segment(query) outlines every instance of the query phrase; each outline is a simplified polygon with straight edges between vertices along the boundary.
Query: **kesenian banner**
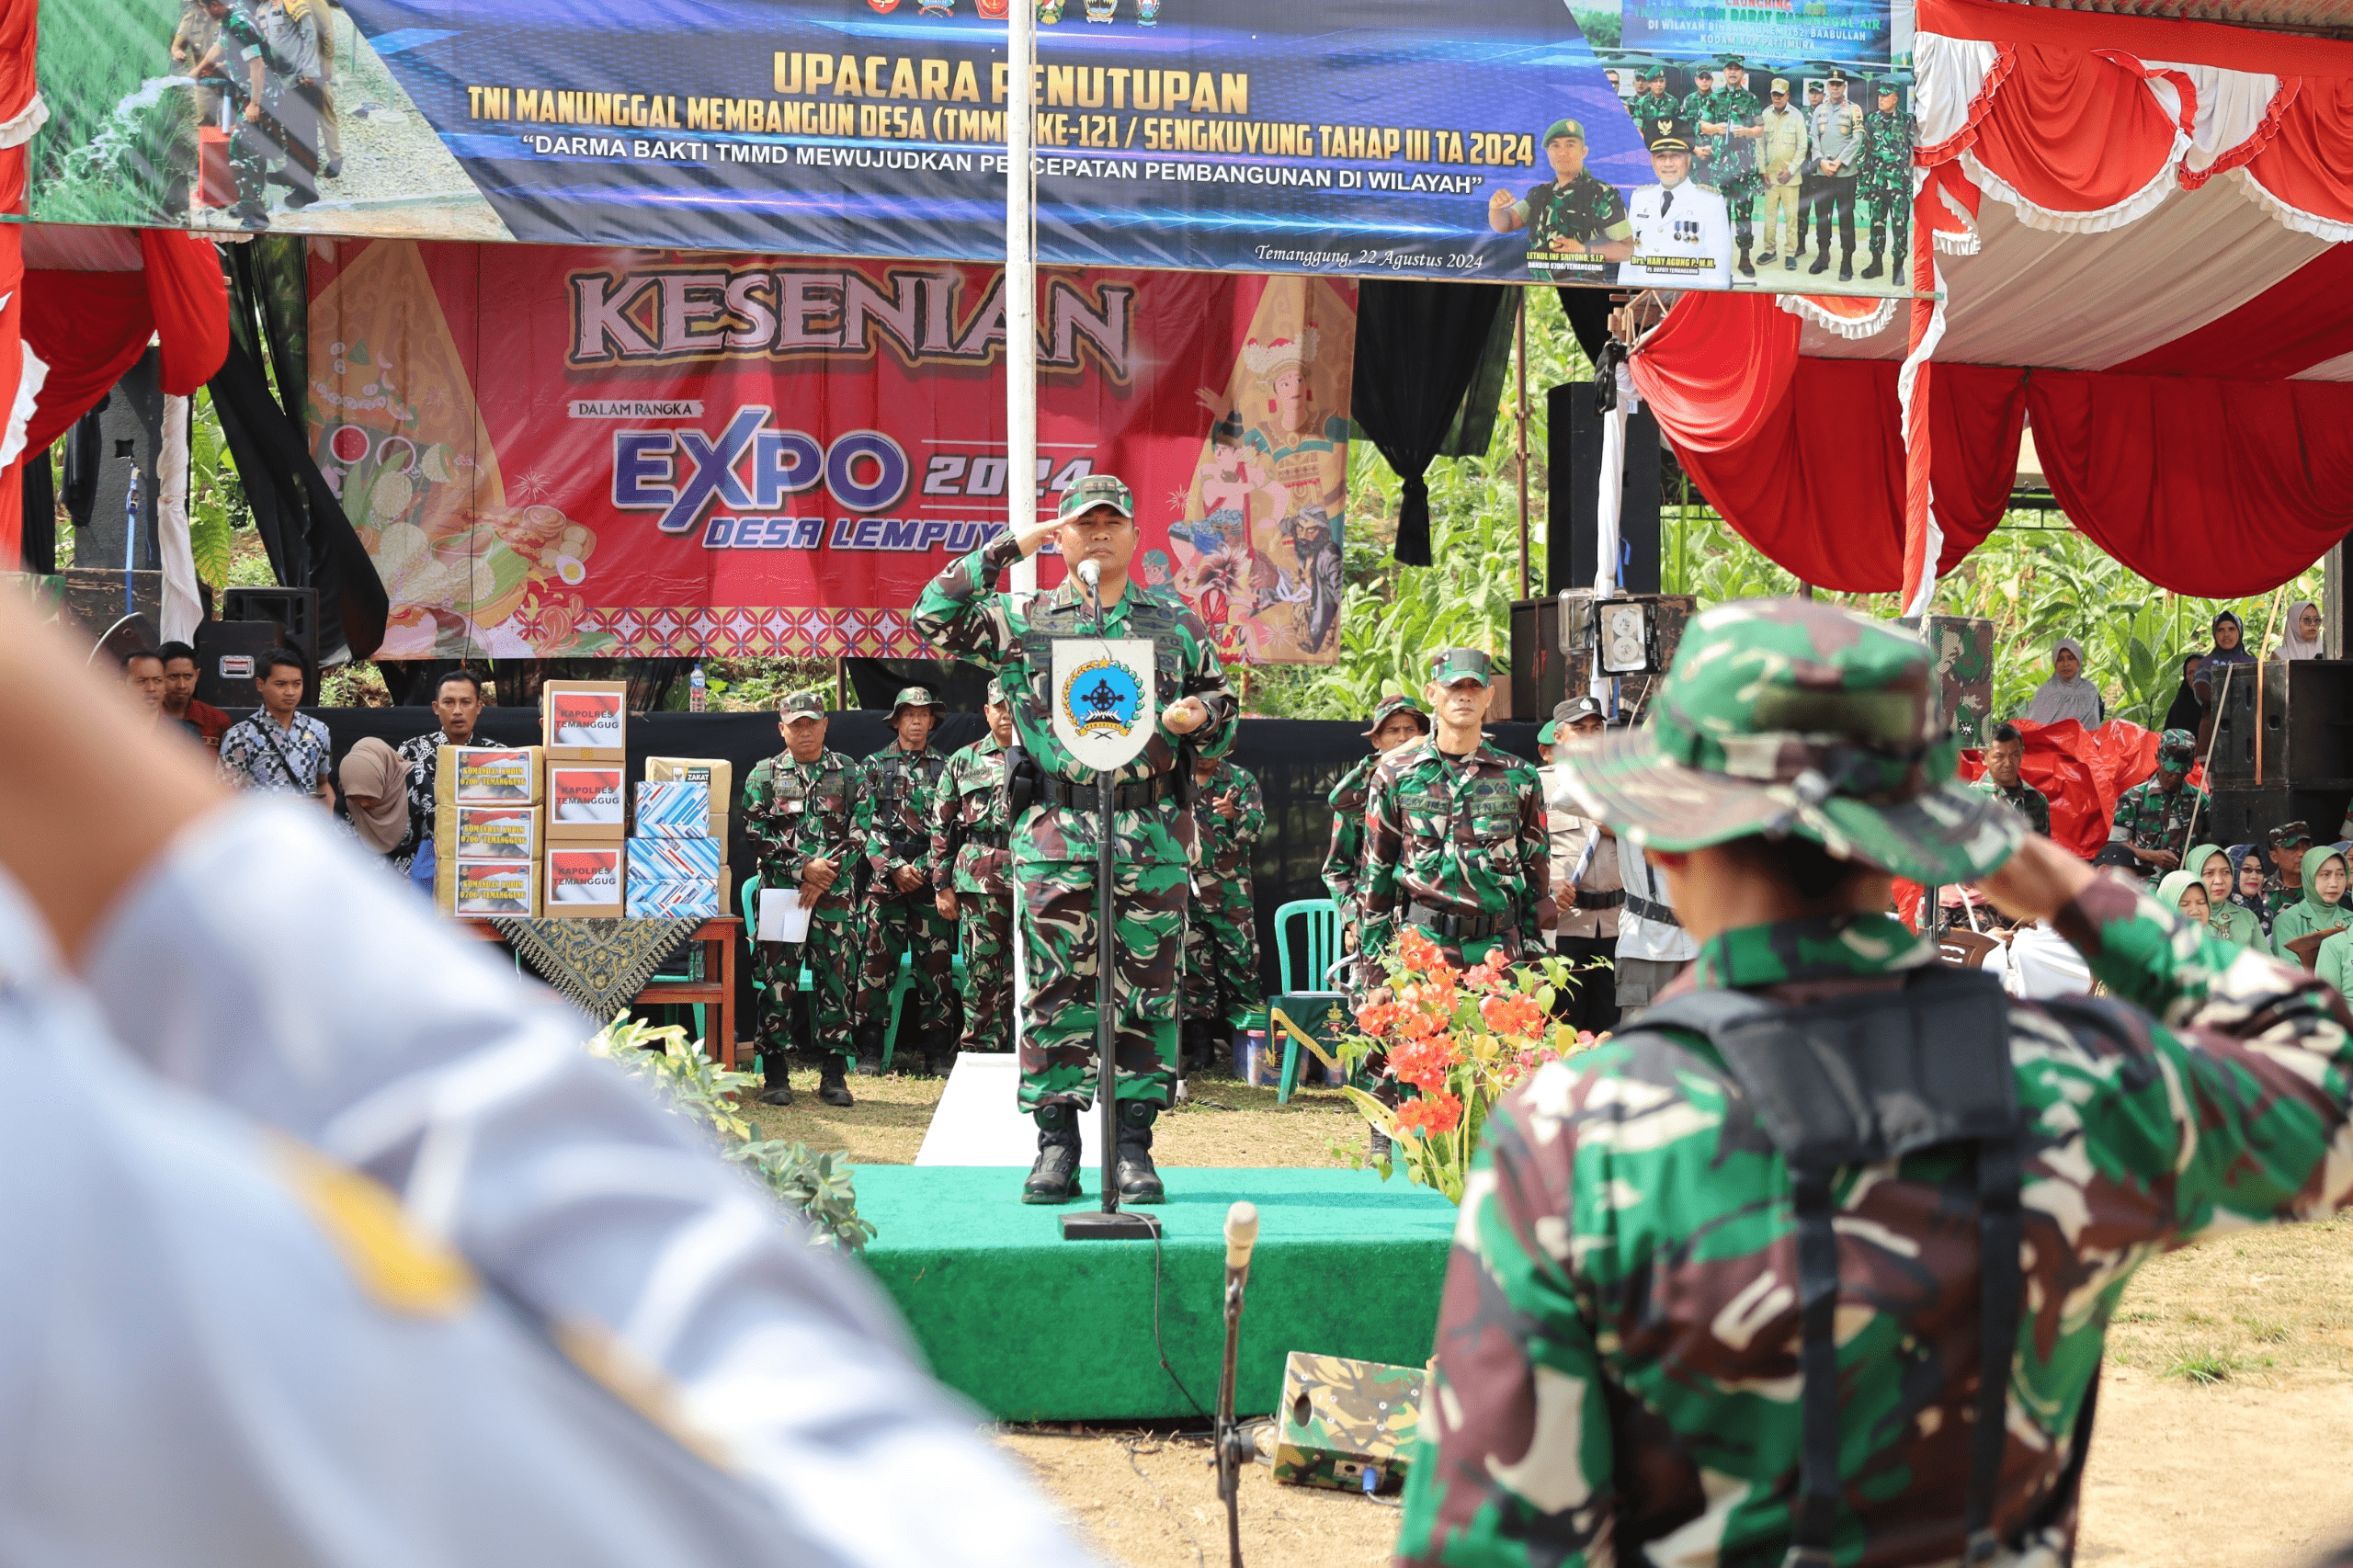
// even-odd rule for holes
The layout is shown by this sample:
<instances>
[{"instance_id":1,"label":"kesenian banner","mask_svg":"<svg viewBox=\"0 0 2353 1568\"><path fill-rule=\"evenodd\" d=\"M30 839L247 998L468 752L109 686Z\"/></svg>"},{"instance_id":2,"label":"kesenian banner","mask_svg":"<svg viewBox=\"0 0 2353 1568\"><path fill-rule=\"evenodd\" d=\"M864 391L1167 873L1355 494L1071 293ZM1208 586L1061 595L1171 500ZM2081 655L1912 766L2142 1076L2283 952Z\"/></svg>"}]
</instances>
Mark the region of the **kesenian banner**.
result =
<instances>
[{"instance_id":1,"label":"kesenian banner","mask_svg":"<svg viewBox=\"0 0 2353 1568\"><path fill-rule=\"evenodd\" d=\"M57 118L34 146L31 210L37 218L360 234L973 261L1003 257L1006 115L1020 95L1006 66L1005 0L226 0L221 15L181 0L42 0L41 81ZM1271 9L1256 0L1039 0L1040 62L1026 89L1036 113L1037 246L1060 265L1854 293L1897 291L1847 256L1837 276L1757 264L1756 224L1816 224L1849 254L1909 203L1910 123L1890 61L1887 0L1698 6L1579 14L1559 0L1495 0L1469 10L1415 0ZM1775 40L1780 64L1751 50L1745 89L1714 86L1726 40ZM1669 32L1674 48L1631 51L1620 37ZM1838 84L1810 106L1811 83Z\"/></svg>"},{"instance_id":2,"label":"kesenian banner","mask_svg":"<svg viewBox=\"0 0 2353 1568\"><path fill-rule=\"evenodd\" d=\"M1176 589L1203 616L1229 657L1256 662L1330 662L1338 651L1356 287L1347 280L1086 269L1041 274L1039 462L1034 476L1007 475L1000 269L720 254L323 240L312 244L309 414L312 448L385 581L392 613L381 657L923 654L906 614L931 576L1005 528L1008 512L1050 517L1062 491L1088 472L1117 472L1137 495L1142 581ZM1061 581L1060 561L1046 558L1040 585Z\"/></svg>"}]
</instances>

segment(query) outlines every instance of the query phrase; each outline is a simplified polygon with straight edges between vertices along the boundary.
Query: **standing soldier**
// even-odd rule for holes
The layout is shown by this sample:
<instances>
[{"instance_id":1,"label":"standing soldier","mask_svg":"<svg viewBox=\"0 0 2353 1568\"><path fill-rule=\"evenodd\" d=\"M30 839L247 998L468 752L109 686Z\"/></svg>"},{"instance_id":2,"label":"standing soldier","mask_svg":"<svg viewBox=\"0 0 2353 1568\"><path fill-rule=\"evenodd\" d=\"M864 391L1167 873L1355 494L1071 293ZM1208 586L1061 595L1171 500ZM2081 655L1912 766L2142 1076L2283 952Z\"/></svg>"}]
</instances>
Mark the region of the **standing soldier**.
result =
<instances>
[{"instance_id":1,"label":"standing soldier","mask_svg":"<svg viewBox=\"0 0 2353 1568\"><path fill-rule=\"evenodd\" d=\"M1928 650L1897 627L1811 601L1723 604L1693 620L1645 728L1567 753L1571 787L1586 810L1650 853L1700 946L1686 985L1607 1044L1539 1067L1488 1118L1456 1228L1426 1410L1407 1483L1395 1561L1408 1568L1648 1562L1881 1565L2068 1563L2107 1325L2138 1264L2219 1230L2334 1213L2353 1199L2343 1167L2353 1085L2353 1023L2326 983L2232 944L2031 834L2006 805L1959 787ZM2110 997L2042 1004L2006 997L1993 976L1938 965L1936 947L1889 915L1892 880L1977 883L2009 915L2045 921L2080 953Z\"/></svg>"},{"instance_id":2,"label":"standing soldier","mask_svg":"<svg viewBox=\"0 0 2353 1568\"><path fill-rule=\"evenodd\" d=\"M1437 654L1427 691L1435 723L1433 733L1386 755L1374 771L1368 809L1368 849L1363 886L1364 947L1373 956L1385 951L1399 925L1412 925L1426 931L1458 966L1475 963L1498 946L1513 960L1540 937L1540 910L1549 889L1547 819L1536 767L1483 742L1483 720L1493 699L1491 657L1482 651L1457 647Z\"/></svg>"},{"instance_id":3,"label":"standing soldier","mask_svg":"<svg viewBox=\"0 0 2353 1568\"><path fill-rule=\"evenodd\" d=\"M965 970L964 1023L960 1050L1004 1053L1012 1044L1011 922L1012 915L1006 788L1006 764L1013 734L1011 713L1000 680L989 682L984 710L989 733L949 756L932 797L930 864L939 915L958 922L958 938Z\"/></svg>"},{"instance_id":4,"label":"standing soldier","mask_svg":"<svg viewBox=\"0 0 2353 1568\"><path fill-rule=\"evenodd\" d=\"M1898 280L1909 278L1908 233L1913 189L1914 123L1912 115L1902 108L1902 86L1891 79L1878 84L1876 110L1866 117L1864 162L1858 187L1859 197L1870 206L1869 234L1870 260L1859 277L1875 280L1882 275L1882 253L1887 254Z\"/></svg>"},{"instance_id":5,"label":"standing soldier","mask_svg":"<svg viewBox=\"0 0 2353 1568\"><path fill-rule=\"evenodd\" d=\"M2175 729L2163 732L2157 749L2155 775L2120 797L2112 820L2109 842L2125 846L2145 869L2143 875L2177 869L2188 848L2192 816L2205 819L2211 815L2203 791L2186 784L2187 776L2196 761L2196 738L2189 731Z\"/></svg>"},{"instance_id":6,"label":"standing soldier","mask_svg":"<svg viewBox=\"0 0 2353 1568\"><path fill-rule=\"evenodd\" d=\"M858 765L824 744L828 722L821 692L811 690L790 694L779 705L779 724L788 750L754 767L745 789L744 812L763 891L798 888L801 905L813 906L806 938L802 943L756 942L756 976L760 991L759 1049L765 1083L763 1103L790 1105L787 1055L792 1041L789 1007L804 963L815 986L811 1007L821 1074L819 1098L829 1106L847 1107L854 1103L845 1077L852 1043L849 977L858 949L851 894L856 853L851 803Z\"/></svg>"},{"instance_id":7,"label":"standing soldier","mask_svg":"<svg viewBox=\"0 0 2353 1568\"><path fill-rule=\"evenodd\" d=\"M1222 1022L1227 1033L1241 1028L1248 1016L1266 1005L1260 982L1251 856L1266 824L1261 789L1255 776L1231 760L1196 758L1193 792L1198 852L1185 937L1183 1063L1188 1072L1211 1062Z\"/></svg>"},{"instance_id":8,"label":"standing soldier","mask_svg":"<svg viewBox=\"0 0 2353 1568\"><path fill-rule=\"evenodd\" d=\"M1615 187L1599 179L1586 167L1587 142L1582 121L1563 118L1546 131L1543 147L1552 178L1531 187L1523 199L1500 185L1490 197L1489 223L1497 233L1528 231L1528 266L1540 278L1608 279L1608 266L1631 254L1631 231L1624 200Z\"/></svg>"},{"instance_id":9,"label":"standing soldier","mask_svg":"<svg viewBox=\"0 0 2353 1568\"><path fill-rule=\"evenodd\" d=\"M1093 1103L1097 963L1112 953L1118 1112L1116 1176L1122 1202L1158 1203L1165 1193L1150 1157L1153 1121L1171 1099L1177 1040L1177 971L1194 821L1184 794L1194 756L1221 756L1232 746L1239 707L1222 674L1210 632L1189 608L1129 577L1139 540L1129 487L1110 474L1089 474L1066 491L1052 521L1021 517L1016 528L951 564L924 590L913 623L937 649L998 671L1021 746L1007 773L1014 871L1020 884L1027 984L1019 1099L1040 1124L1040 1153L1024 1187L1024 1202L1063 1203L1077 1196L1078 1114ZM1119 771L1114 796L1116 930L1106 942L1097 931L1097 784L1064 748L1051 727L1051 639L1099 631L1103 637L1153 642L1160 710L1147 749ZM992 590L1000 572L1038 551L1051 534L1073 570L1090 562L1099 573L1100 628L1076 577L1024 602Z\"/></svg>"},{"instance_id":10,"label":"standing soldier","mask_svg":"<svg viewBox=\"0 0 2353 1568\"><path fill-rule=\"evenodd\" d=\"M1755 276L1751 256L1755 202L1763 187L1756 172L1756 123L1761 107L1749 86L1744 58L1731 54L1722 61L1722 85L1715 92L1713 107L1701 117L1697 129L1710 140L1709 181L1717 185L1726 199L1738 247L1738 273L1745 277Z\"/></svg>"},{"instance_id":11,"label":"standing soldier","mask_svg":"<svg viewBox=\"0 0 2353 1568\"><path fill-rule=\"evenodd\" d=\"M1694 88L1682 98L1675 115L1698 126L1703 121L1711 122L1719 119L1718 92L1714 85L1714 72L1702 62L1693 73ZM1711 139L1697 142L1694 150L1695 161L1692 178L1700 183L1718 185L1713 165L1714 142Z\"/></svg>"},{"instance_id":12,"label":"standing soldier","mask_svg":"<svg viewBox=\"0 0 2353 1568\"><path fill-rule=\"evenodd\" d=\"M1387 697L1377 706L1370 727L1363 733L1374 749L1343 776L1326 798L1333 816L1329 850L1321 869L1321 878L1341 920L1341 949L1354 953L1358 947L1362 916L1359 903L1364 856L1366 816L1373 770L1385 755L1430 732L1428 718L1410 694Z\"/></svg>"},{"instance_id":13,"label":"standing soldier","mask_svg":"<svg viewBox=\"0 0 2353 1568\"><path fill-rule=\"evenodd\" d=\"M895 742L863 762L857 783L856 828L866 861L868 919L856 1012L858 1071L869 1075L881 1072L892 998L903 954L913 954L910 994L925 1070L937 1074L950 1065L957 1035L953 983L954 926L938 912L931 857L931 797L946 762L929 744L939 700L923 687L909 687L896 694L890 720Z\"/></svg>"},{"instance_id":14,"label":"standing soldier","mask_svg":"<svg viewBox=\"0 0 2353 1568\"><path fill-rule=\"evenodd\" d=\"M267 228L267 193L268 141L263 124L268 59L262 24L242 0L200 0L204 14L217 30L192 74L200 80L217 80L235 117L227 152L237 199L232 214L249 232Z\"/></svg>"}]
</instances>

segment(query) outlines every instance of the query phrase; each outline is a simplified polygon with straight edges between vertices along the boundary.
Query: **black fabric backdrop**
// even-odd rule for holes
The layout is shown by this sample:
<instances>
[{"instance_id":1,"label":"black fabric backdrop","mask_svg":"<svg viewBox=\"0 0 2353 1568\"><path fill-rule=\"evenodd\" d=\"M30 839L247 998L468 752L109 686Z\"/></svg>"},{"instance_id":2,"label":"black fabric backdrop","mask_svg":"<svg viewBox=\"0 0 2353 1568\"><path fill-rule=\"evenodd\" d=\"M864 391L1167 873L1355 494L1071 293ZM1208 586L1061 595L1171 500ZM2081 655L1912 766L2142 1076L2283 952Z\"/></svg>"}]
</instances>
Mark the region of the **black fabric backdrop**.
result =
<instances>
[{"instance_id":1,"label":"black fabric backdrop","mask_svg":"<svg viewBox=\"0 0 2353 1568\"><path fill-rule=\"evenodd\" d=\"M1331 788L1368 748L1359 723L1252 719L1242 722L1234 759L1258 778L1266 803L1267 825L1252 864L1265 987L1270 995L1279 987L1280 967L1274 943L1274 912L1287 901L1324 897L1319 871L1329 845L1332 815L1325 800ZM767 713L657 713L632 715L629 726L629 777L640 778L648 756L726 759L733 764L738 801L732 802L727 860L731 876L739 886L754 865L736 806L754 764L783 749L775 717ZM329 726L336 762L361 739L372 735L393 744L435 727L429 709L385 708L306 710ZM827 744L856 759L870 756L889 742L884 712L861 709L831 714ZM478 733L484 744L535 744L540 736L536 709L484 709ZM936 743L950 752L979 738L985 726L978 714L959 712L943 718ZM1515 722L1491 726L1490 741L1533 762L1537 724ZM739 963L744 1005L749 1006L749 964ZM738 1034L748 1040L750 1013Z\"/></svg>"}]
</instances>

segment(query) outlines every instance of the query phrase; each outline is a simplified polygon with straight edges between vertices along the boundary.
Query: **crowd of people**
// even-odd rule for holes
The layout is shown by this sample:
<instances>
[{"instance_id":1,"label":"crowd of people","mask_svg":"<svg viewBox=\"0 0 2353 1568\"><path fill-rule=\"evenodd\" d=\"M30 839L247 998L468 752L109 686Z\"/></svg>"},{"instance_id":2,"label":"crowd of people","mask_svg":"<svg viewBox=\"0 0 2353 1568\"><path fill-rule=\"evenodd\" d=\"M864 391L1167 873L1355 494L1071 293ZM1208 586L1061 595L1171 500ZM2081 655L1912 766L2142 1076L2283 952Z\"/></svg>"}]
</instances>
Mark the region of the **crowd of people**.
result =
<instances>
[{"instance_id":1,"label":"crowd of people","mask_svg":"<svg viewBox=\"0 0 2353 1568\"><path fill-rule=\"evenodd\" d=\"M287 209L300 210L320 200L319 180L338 178L343 160L341 119L335 97L339 20L331 0L182 0L180 20L169 48L175 72L195 79L199 124L227 131L227 153L236 198L231 215L247 231L268 227L268 186L283 185Z\"/></svg>"}]
</instances>

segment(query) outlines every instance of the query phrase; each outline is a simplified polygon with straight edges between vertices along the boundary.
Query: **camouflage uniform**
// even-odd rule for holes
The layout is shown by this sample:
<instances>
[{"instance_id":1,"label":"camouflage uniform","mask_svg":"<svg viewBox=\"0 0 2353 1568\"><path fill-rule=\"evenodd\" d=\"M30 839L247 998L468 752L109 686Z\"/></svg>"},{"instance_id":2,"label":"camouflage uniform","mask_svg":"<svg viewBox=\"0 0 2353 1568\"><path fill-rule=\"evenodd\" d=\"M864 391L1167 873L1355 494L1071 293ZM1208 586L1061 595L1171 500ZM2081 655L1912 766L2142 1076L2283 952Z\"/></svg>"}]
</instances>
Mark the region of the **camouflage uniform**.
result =
<instances>
[{"instance_id":1,"label":"camouflage uniform","mask_svg":"<svg viewBox=\"0 0 2353 1568\"><path fill-rule=\"evenodd\" d=\"M1251 858L1266 823L1261 789L1254 775L1227 760L1196 791L1195 815L1198 858L1185 937L1185 1022L1239 1028L1247 1016L1266 1006L1260 983ZM1237 813L1230 822L1213 810L1212 801L1229 792L1236 794Z\"/></svg>"},{"instance_id":2,"label":"camouflage uniform","mask_svg":"<svg viewBox=\"0 0 2353 1568\"><path fill-rule=\"evenodd\" d=\"M760 993L758 1037L763 1071L772 1084L783 1084L791 1034L788 1008L803 963L811 973L814 1054L846 1063L852 1052L851 973L860 947L855 925L852 798L858 765L829 748L813 764L800 765L788 751L756 764L744 789L744 817L763 888L796 888L810 859L827 858L840 868L838 878L814 910L803 944L755 943L755 975Z\"/></svg>"},{"instance_id":3,"label":"camouflage uniform","mask_svg":"<svg viewBox=\"0 0 2353 1568\"><path fill-rule=\"evenodd\" d=\"M939 915L934 901L935 868L930 864L932 793L945 767L945 757L933 748L909 754L894 742L862 763L856 785L855 827L866 863L864 946L856 1008L861 1049L868 1053L867 1068L878 1068L883 1032L890 1023L890 999L903 954L912 952L912 983L904 1007L912 1008L926 1059L946 1057L958 1031L953 978L956 925ZM895 871L910 866L923 876L922 887L913 893L897 888Z\"/></svg>"},{"instance_id":4,"label":"camouflage uniform","mask_svg":"<svg viewBox=\"0 0 2353 1568\"><path fill-rule=\"evenodd\" d=\"M1466 758L1440 753L1434 734L1415 740L1385 756L1372 776L1367 819L1368 848L1362 889L1364 949L1370 954L1383 951L1399 923L1421 926L1458 962L1474 961L1497 944L1515 960L1539 933L1539 910L1549 892L1549 834L1540 782L1536 766L1484 743Z\"/></svg>"},{"instance_id":5,"label":"camouflage uniform","mask_svg":"<svg viewBox=\"0 0 2353 1568\"><path fill-rule=\"evenodd\" d=\"M2014 789L2005 790L1995 785L1990 777L1982 777L1971 786L1976 791L2003 801L2020 812L2036 833L2048 836L2051 831L2050 801L2039 790L2021 779Z\"/></svg>"},{"instance_id":6,"label":"camouflage uniform","mask_svg":"<svg viewBox=\"0 0 2353 1568\"><path fill-rule=\"evenodd\" d=\"M1012 1047L1011 903L1005 785L1007 751L989 734L949 756L931 801L931 867L935 890L956 892L961 910L957 930L965 969L964 1027L960 1050L1004 1052Z\"/></svg>"},{"instance_id":7,"label":"camouflage uniform","mask_svg":"<svg viewBox=\"0 0 2353 1568\"><path fill-rule=\"evenodd\" d=\"M1550 179L1532 187L1526 198L1529 262L1532 270L1586 268L1606 265L1580 253L1553 254L1552 241L1564 238L1587 245L1631 237L1631 226L1623 199L1616 187L1602 181L1589 171L1583 171L1564 187Z\"/></svg>"},{"instance_id":8,"label":"camouflage uniform","mask_svg":"<svg viewBox=\"0 0 2353 1568\"><path fill-rule=\"evenodd\" d=\"M1693 1028L1650 1023L1537 1071L1490 1116L1464 1198L1441 1314L1428 1408L1408 1481L1397 1561L1457 1568L1560 1568L1643 1562L1779 1562L1801 1529L1807 1396L1835 1392L1824 1563L1922 1564L1962 1560L1966 1499L1984 1503L1995 1561L2070 1562L2079 1468L2109 1318L2140 1262L2220 1228L2329 1213L2353 1199L2337 1160L2353 1101L2353 1017L2316 978L2222 941L2114 879L2098 878L2052 920L2118 1000L2029 1003L1935 964L1934 947L1880 913L1804 918L1722 931L1699 950L1681 1006L1840 1006L1848 1040L1880 1038L1879 1018L1911 1026L1904 990L1965 989L2006 1028L2014 1097L1998 1141L2020 1180L2003 1218L1984 1201L1992 1140L1841 1165L1810 1198L1796 1191L1783 1128L1742 1085L1759 1060L1749 1036L1736 1053ZM1794 835L1918 881L1983 878L2014 851L2024 824L1949 782L1956 748L1937 736L1926 653L1891 630L1821 605L1722 606L1698 619L1644 734L1616 736L1568 760L1573 788L1620 831L1661 850L1687 850L1768 831ZM2009 1228L2018 1318L1984 1333L1984 1250L1996 1217ZM1841 744L1771 730L1755 689L1771 686L1780 712L1833 717ZM1989 1392L1978 1377L1986 1338L2007 1343L2006 1369ZM1991 1485L1972 1484L1978 1431L1993 1432ZM1836 756L1844 777L1826 797L1801 785ZM1835 1288L1797 1290L1826 1253ZM1748 748L1733 778L1724 740L1779 741ZM2006 1424L1979 1418L1986 1392L2006 1405ZM1904 705L1836 700L1903 692Z\"/></svg>"},{"instance_id":9,"label":"camouflage uniform","mask_svg":"<svg viewBox=\"0 0 2353 1568\"><path fill-rule=\"evenodd\" d=\"M1362 915L1360 903L1368 810L1373 772L1384 755L1377 748L1347 771L1325 798L1333 817L1329 846L1319 875L1336 906L1345 942L1349 926L1357 926L1360 945ZM1364 735L1370 741L1391 717L1402 712L1415 714L1425 735L1430 726L1415 698L1401 694L1385 699L1377 706ZM1358 998L1366 983L1361 965L1352 965L1340 989Z\"/></svg>"},{"instance_id":10,"label":"camouflage uniform","mask_svg":"<svg viewBox=\"0 0 2353 1568\"><path fill-rule=\"evenodd\" d=\"M2119 797L2109 841L2142 850L2169 850L2177 856L2188 852L2193 812L2200 821L2211 820L2211 810L2202 791L2181 780L2170 795L2162 789L2160 779L2153 777ZM2157 752L2160 767L2177 767L2185 774L2195 760L2195 737L2185 730L2164 731Z\"/></svg>"},{"instance_id":11,"label":"camouflage uniform","mask_svg":"<svg viewBox=\"0 0 2353 1568\"><path fill-rule=\"evenodd\" d=\"M1714 168L1717 138L1696 138L1696 127L1703 119L1712 123L1722 118L1719 107L1722 89L1711 88L1705 92L1695 90L1686 94L1676 112L1677 117L1689 123L1695 131L1694 158L1690 178L1695 182L1713 186L1717 183Z\"/></svg>"},{"instance_id":12,"label":"camouflage uniform","mask_svg":"<svg viewBox=\"0 0 2353 1568\"><path fill-rule=\"evenodd\" d=\"M1745 252L1753 243L1753 217L1756 199L1762 190L1762 181L1756 170L1755 140L1734 136L1729 130L1708 138L1713 152L1708 163L1709 177L1724 195L1733 225L1736 244ZM1733 86L1728 79L1714 92L1715 107L1706 117L1709 123L1724 123L1728 128L1754 126L1762 107L1756 95L1745 86Z\"/></svg>"},{"instance_id":13,"label":"camouflage uniform","mask_svg":"<svg viewBox=\"0 0 2353 1568\"><path fill-rule=\"evenodd\" d=\"M271 60L263 25L246 0L232 0L215 40L220 55L217 64L232 119L228 155L238 200L233 213L248 230L267 228L267 172L272 143L263 124L244 119L244 109L254 101L249 67L256 59L265 62L265 92L269 79L267 68Z\"/></svg>"},{"instance_id":14,"label":"camouflage uniform","mask_svg":"<svg viewBox=\"0 0 2353 1568\"><path fill-rule=\"evenodd\" d=\"M1881 276L1882 249L1887 251L1896 280L1908 280L1910 261L1908 240L1913 179L1914 117L1900 108L1890 111L1873 111L1866 116L1864 127L1864 163L1859 182L1859 197L1871 208L1868 232L1870 263L1860 276L1870 279Z\"/></svg>"},{"instance_id":15,"label":"camouflage uniform","mask_svg":"<svg viewBox=\"0 0 2353 1568\"><path fill-rule=\"evenodd\" d=\"M1120 603L1107 607L1103 634L1110 638L1150 636L1156 647L1158 699L1163 706L1187 694L1199 697L1211 713L1208 723L1183 738L1157 725L1146 750L1117 775L1120 784L1164 790L1147 803L1115 811L1115 894L1120 920L1113 939L1119 1098L1164 1107L1171 1100L1177 1035L1177 971L1194 820L1173 789L1180 751L1220 757L1232 746L1239 707L1224 678L1209 631L1191 610L1131 579ZM1023 1108L1091 1105L1094 1088L1097 812L1090 774L1074 808L1040 796L1012 825L1013 863L1022 896L1027 989L1021 1055ZM939 651L998 671L1012 707L1019 745L1051 781L1086 775L1056 739L1050 718L1051 638L1094 631L1084 592L1074 580L1023 603L991 590L999 574L1020 558L1013 535L1006 534L952 563L926 586L912 617L917 631Z\"/></svg>"}]
</instances>

